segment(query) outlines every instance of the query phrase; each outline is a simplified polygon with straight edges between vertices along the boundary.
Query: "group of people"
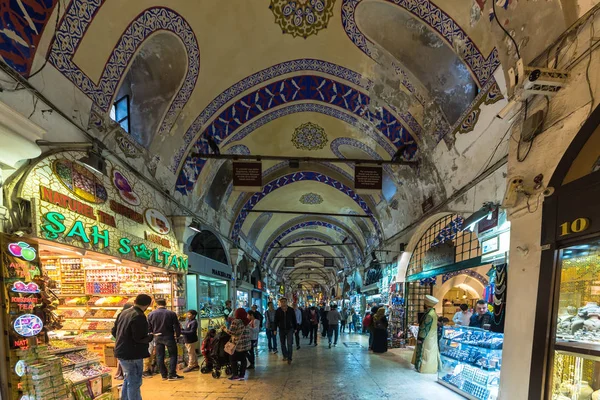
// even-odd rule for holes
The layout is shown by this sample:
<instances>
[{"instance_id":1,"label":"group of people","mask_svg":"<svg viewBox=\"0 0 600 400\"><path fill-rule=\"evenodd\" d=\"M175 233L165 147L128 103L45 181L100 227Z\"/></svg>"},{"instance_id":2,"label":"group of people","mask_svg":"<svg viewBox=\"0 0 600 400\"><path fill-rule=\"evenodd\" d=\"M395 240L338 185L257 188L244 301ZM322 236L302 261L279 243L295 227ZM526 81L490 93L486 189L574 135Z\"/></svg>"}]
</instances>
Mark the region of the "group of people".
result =
<instances>
[{"instance_id":1,"label":"group of people","mask_svg":"<svg viewBox=\"0 0 600 400\"><path fill-rule=\"evenodd\" d=\"M439 347L439 342L442 338L443 326L448 321L442 317L438 317L435 308L439 301L436 297L428 295L424 299L425 313L420 320L419 329L417 337L417 341L413 355L412 362L418 372L431 374L436 373L441 365ZM484 300L478 300L475 307L475 312L471 313L467 305L461 303L460 310L455 313L453 319L454 325L473 327L483 329L489 329L493 316L488 307L488 303Z\"/></svg>"},{"instance_id":2,"label":"group of people","mask_svg":"<svg viewBox=\"0 0 600 400\"><path fill-rule=\"evenodd\" d=\"M122 400L141 400L142 377L152 377L151 353L155 353L157 366L163 380L176 381L185 378L177 374L178 352L177 343L180 339L184 342L189 361L183 372L189 372L200 369L196 352L198 333L197 311L189 309L185 323L181 324L176 313L167 309L165 299L155 299L156 308L146 316L146 310L152 305L153 299L149 295L139 294L133 304L126 304L116 319L112 332L115 339L115 354L118 361L117 379L123 379ZM277 336L284 359L290 365L293 359L293 348L300 349L300 334L312 345L317 346L320 326L322 337L327 337L329 348L337 346L340 332L361 330L360 318L354 309L338 311L338 305L301 308L295 303L290 307L286 298L281 298L277 310L270 301L264 316L254 306L248 312L243 308L231 309L231 301L226 302L226 325L221 328L230 336L228 350L232 373L230 380L244 380L247 369L254 369L259 332L265 323L269 352L274 354L278 352ZM370 334L369 349L375 352L387 351L387 321L384 308L372 308L372 314L363 320L363 324ZM202 354L209 360L209 351L217 333L213 328L204 339L201 346ZM168 353L168 367L164 364Z\"/></svg>"}]
</instances>

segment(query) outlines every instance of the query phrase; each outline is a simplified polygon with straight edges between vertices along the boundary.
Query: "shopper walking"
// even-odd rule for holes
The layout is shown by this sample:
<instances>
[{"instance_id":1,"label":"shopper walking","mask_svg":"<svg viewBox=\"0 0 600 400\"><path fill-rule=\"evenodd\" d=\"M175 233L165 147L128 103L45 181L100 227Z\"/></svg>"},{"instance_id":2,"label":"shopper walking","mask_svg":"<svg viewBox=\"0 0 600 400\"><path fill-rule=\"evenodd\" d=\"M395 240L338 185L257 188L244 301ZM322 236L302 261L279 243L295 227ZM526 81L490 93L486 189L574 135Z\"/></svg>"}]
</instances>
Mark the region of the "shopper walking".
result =
<instances>
[{"instance_id":1,"label":"shopper walking","mask_svg":"<svg viewBox=\"0 0 600 400\"><path fill-rule=\"evenodd\" d=\"M351 318L352 324L351 322L350 332L353 328L355 333L359 333L361 326L360 315L353 309L351 309Z\"/></svg>"},{"instance_id":2,"label":"shopper walking","mask_svg":"<svg viewBox=\"0 0 600 400\"><path fill-rule=\"evenodd\" d=\"M362 322L363 332L367 332L369 334L368 349L370 352L372 349L372 337L373 337L371 333L372 323L372 318L373 316L370 311L367 311L364 318Z\"/></svg>"},{"instance_id":3,"label":"shopper walking","mask_svg":"<svg viewBox=\"0 0 600 400\"><path fill-rule=\"evenodd\" d=\"M273 352L273 354L277 354L278 350L277 349L277 338L275 333L276 329L275 320L276 311L273 306L273 302L268 302L268 308L265 314L266 336L267 334L268 348L269 352Z\"/></svg>"},{"instance_id":4,"label":"shopper walking","mask_svg":"<svg viewBox=\"0 0 600 400\"><path fill-rule=\"evenodd\" d=\"M157 361L163 380L173 381L183 379L183 376L177 375L176 371L178 354L176 341L181 335L181 329L176 312L166 309L166 299L156 299L157 309L151 312L148 317L149 328L155 337L155 344L157 357ZM165 365L165 348L169 352L169 365L168 372Z\"/></svg>"},{"instance_id":5,"label":"shopper walking","mask_svg":"<svg viewBox=\"0 0 600 400\"><path fill-rule=\"evenodd\" d=\"M307 339L310 331L309 307L308 305L303 309L302 316L302 330L303 338Z\"/></svg>"},{"instance_id":6,"label":"shopper walking","mask_svg":"<svg viewBox=\"0 0 600 400\"><path fill-rule=\"evenodd\" d=\"M321 335L322 337L326 337L328 329L328 326L327 315L330 310L330 306L325 306L325 307L321 309L321 313L320 318L321 316L322 331Z\"/></svg>"},{"instance_id":7,"label":"shopper walking","mask_svg":"<svg viewBox=\"0 0 600 400\"><path fill-rule=\"evenodd\" d=\"M373 334L372 349L374 353L382 353L387 352L387 340L388 334L387 330L388 326L388 322L385 313L385 308L381 307L377 311L373 319L372 326L373 324Z\"/></svg>"},{"instance_id":8,"label":"shopper walking","mask_svg":"<svg viewBox=\"0 0 600 400\"><path fill-rule=\"evenodd\" d=\"M346 326L348 318L348 312L346 308L343 308L341 313L340 314L341 318L340 323L340 329L341 333L345 333Z\"/></svg>"},{"instance_id":9,"label":"shopper walking","mask_svg":"<svg viewBox=\"0 0 600 400\"><path fill-rule=\"evenodd\" d=\"M257 305L252 305L251 310L254 313L255 317L259 322L259 330L262 330L263 324L263 320L264 316L258 310L258 309Z\"/></svg>"},{"instance_id":10,"label":"shopper walking","mask_svg":"<svg viewBox=\"0 0 600 400\"><path fill-rule=\"evenodd\" d=\"M258 312L250 311L248 314L249 324L248 326L250 333L251 348L248 352L248 361L250 364L246 369L254 369L255 367L256 349L259 335L260 327L260 322L257 316Z\"/></svg>"},{"instance_id":11,"label":"shopper walking","mask_svg":"<svg viewBox=\"0 0 600 400\"><path fill-rule=\"evenodd\" d=\"M235 310L231 324L229 329L222 327L231 337L230 341L235 344L235 348L234 353L230 355L230 359L232 371L232 375L228 380L245 380L248 352L251 347L250 331L248 327L249 322L246 311L242 308L239 308Z\"/></svg>"},{"instance_id":12,"label":"shopper walking","mask_svg":"<svg viewBox=\"0 0 600 400\"><path fill-rule=\"evenodd\" d=\"M339 333L339 323L341 318L340 314L337 310L337 305L333 305L331 310L329 311L327 316L328 324L328 336L329 348L331 348L332 342L332 337L334 337L334 348L337 344Z\"/></svg>"},{"instance_id":13,"label":"shopper walking","mask_svg":"<svg viewBox=\"0 0 600 400\"><path fill-rule=\"evenodd\" d=\"M314 340L314 346L317 346L318 329L319 323L319 314L315 306L312 306L309 311L309 315L308 317L310 325L309 336L309 345L313 344Z\"/></svg>"},{"instance_id":14,"label":"shopper walking","mask_svg":"<svg viewBox=\"0 0 600 400\"><path fill-rule=\"evenodd\" d=\"M292 305L295 314L296 320L295 338L296 344L296 350L300 350L300 331L302 324L302 309L299 308L297 303L295 301Z\"/></svg>"},{"instance_id":15,"label":"shopper walking","mask_svg":"<svg viewBox=\"0 0 600 400\"><path fill-rule=\"evenodd\" d=\"M283 357L283 360L291 364L293 353L293 336L297 326L295 311L287 305L287 298L283 297L280 300L280 307L276 310L275 323L276 329L279 329L279 334Z\"/></svg>"},{"instance_id":16,"label":"shopper walking","mask_svg":"<svg viewBox=\"0 0 600 400\"><path fill-rule=\"evenodd\" d=\"M115 380L122 380L124 379L123 372L121 364L117 361L117 370L114 377ZM117 317L117 320L115 321L115 325L120 314L124 311L134 306L133 305L132 303L126 303Z\"/></svg>"},{"instance_id":17,"label":"shopper walking","mask_svg":"<svg viewBox=\"0 0 600 400\"><path fill-rule=\"evenodd\" d=\"M114 352L123 371L124 381L122 388L121 400L142 400L141 392L143 365L143 359L149 357L148 345L153 339L153 335L149 333L148 322L144 312L152 302L152 298L144 294L139 294L134 301L134 306L122 312L117 319L111 331L116 340Z\"/></svg>"},{"instance_id":18,"label":"shopper walking","mask_svg":"<svg viewBox=\"0 0 600 400\"><path fill-rule=\"evenodd\" d=\"M199 369L198 360L196 349L198 341L198 331L197 310L189 310L187 314L187 319L181 332L184 340L184 342L188 356L188 366L182 371L185 373Z\"/></svg>"}]
</instances>

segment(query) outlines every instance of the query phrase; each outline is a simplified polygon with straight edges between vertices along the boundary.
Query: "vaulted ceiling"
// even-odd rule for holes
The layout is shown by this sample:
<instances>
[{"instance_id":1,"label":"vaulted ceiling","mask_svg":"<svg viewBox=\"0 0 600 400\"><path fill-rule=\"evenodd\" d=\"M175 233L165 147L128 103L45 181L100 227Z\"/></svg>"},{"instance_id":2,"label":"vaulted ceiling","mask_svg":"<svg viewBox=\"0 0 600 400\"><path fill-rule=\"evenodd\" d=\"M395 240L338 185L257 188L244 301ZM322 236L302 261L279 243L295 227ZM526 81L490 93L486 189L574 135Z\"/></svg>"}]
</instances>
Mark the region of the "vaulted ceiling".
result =
<instances>
[{"instance_id":1,"label":"vaulted ceiling","mask_svg":"<svg viewBox=\"0 0 600 400\"><path fill-rule=\"evenodd\" d=\"M503 83L497 40L503 34L492 28L485 1L425 0L299 0L158 1L78 0L60 3L48 0L43 7L28 11L38 29L28 37L39 50L34 63L30 58L1 55L26 77L48 58L48 66L32 82L55 83L44 93L61 107L74 109L104 143L204 217L277 274L308 285L324 285L335 281L335 269L324 269L318 257L334 256L337 269L363 264L371 250L422 215L421 203L430 196L437 205L473 176L490 156L490 146L478 135L472 135L483 107L501 107ZM223 154L388 160L399 150L402 160L418 161L418 166L386 165L382 194L360 195L353 190L353 163L303 162L295 169L284 161L263 161L263 190L257 193L239 192L232 187L230 161L201 158L198 154L212 153L209 141L215 141ZM117 128L109 117L114 101L129 95L129 134ZM292 270L283 267L283 256L309 257ZM81 91L70 104L64 89L70 85ZM471 147L482 150L476 157L469 153ZM22 0L29 5L40 4L35 0ZM283 214L278 211L293 211L297 214ZM548 7L559 7L555 0Z\"/></svg>"}]
</instances>

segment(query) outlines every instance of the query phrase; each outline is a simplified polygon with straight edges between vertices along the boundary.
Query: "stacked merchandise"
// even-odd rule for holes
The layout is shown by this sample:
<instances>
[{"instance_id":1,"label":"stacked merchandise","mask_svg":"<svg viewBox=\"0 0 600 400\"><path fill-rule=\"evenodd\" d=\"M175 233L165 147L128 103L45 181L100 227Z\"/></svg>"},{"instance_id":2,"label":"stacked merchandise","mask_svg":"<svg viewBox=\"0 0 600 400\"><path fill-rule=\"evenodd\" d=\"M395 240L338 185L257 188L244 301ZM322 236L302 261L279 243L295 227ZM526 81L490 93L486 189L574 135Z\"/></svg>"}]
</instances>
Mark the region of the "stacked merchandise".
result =
<instances>
[{"instance_id":1,"label":"stacked merchandise","mask_svg":"<svg viewBox=\"0 0 600 400\"><path fill-rule=\"evenodd\" d=\"M389 338L388 348L404 348L406 344L404 337L404 332L405 328L404 323L405 318L404 297L397 295L393 295L391 298L391 304L389 308L389 317L388 334Z\"/></svg>"},{"instance_id":2,"label":"stacked merchandise","mask_svg":"<svg viewBox=\"0 0 600 400\"><path fill-rule=\"evenodd\" d=\"M67 384L63 377L60 358L49 353L46 346L39 346L31 348L15 350L17 362L13 367L15 372L20 378L19 388L22 393L21 399L33 399L56 400L70 399Z\"/></svg>"},{"instance_id":3,"label":"stacked merchandise","mask_svg":"<svg viewBox=\"0 0 600 400\"><path fill-rule=\"evenodd\" d=\"M440 341L440 352L442 363L438 377L440 382L462 394L466 394L477 399L488 400L495 400L498 395L502 354L503 334L486 331L480 329L456 326L452 327L446 326Z\"/></svg>"}]
</instances>

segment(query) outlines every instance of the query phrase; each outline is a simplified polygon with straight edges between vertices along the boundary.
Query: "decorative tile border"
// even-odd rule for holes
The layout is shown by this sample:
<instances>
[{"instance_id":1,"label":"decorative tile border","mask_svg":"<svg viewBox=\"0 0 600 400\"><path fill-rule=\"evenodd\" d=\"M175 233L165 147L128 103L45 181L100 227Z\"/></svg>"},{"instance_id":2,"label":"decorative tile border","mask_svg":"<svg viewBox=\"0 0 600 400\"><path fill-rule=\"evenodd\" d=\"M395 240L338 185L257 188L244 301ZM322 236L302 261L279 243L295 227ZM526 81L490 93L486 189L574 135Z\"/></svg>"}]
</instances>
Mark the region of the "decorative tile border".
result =
<instances>
[{"instance_id":1,"label":"decorative tile border","mask_svg":"<svg viewBox=\"0 0 600 400\"><path fill-rule=\"evenodd\" d=\"M162 7L149 8L141 13L127 28L119 40L104 68L98 84L91 80L73 61L75 53L90 24L104 1L100 0L72 0L62 19L50 49L49 62L93 101L95 112L108 113L112 104L112 100L127 68L135 54L145 40L153 34L160 31L168 31L178 36L186 48L188 59L187 73L181 86L165 115L158 131L159 135L167 134L191 95L196 83L200 67L200 58L198 45L193 31L185 19L173 10Z\"/></svg>"},{"instance_id":2,"label":"decorative tile border","mask_svg":"<svg viewBox=\"0 0 600 400\"><path fill-rule=\"evenodd\" d=\"M245 220L250 210L252 210L256 204L266 196L278 189L293 183L303 181L314 181L326 184L340 191L345 194L358 204L365 213L370 216L370 219L376 229L377 233L381 236L381 229L379 223L364 200L350 188L343 184L327 176L317 172L306 171L289 174L281 177L266 184L261 192L256 193L249 198L244 205L238 215L233 225L230 237L236 241Z\"/></svg>"},{"instance_id":3,"label":"decorative tile border","mask_svg":"<svg viewBox=\"0 0 600 400\"><path fill-rule=\"evenodd\" d=\"M239 99L222 112L206 129L193 147L196 152L203 153L208 152L209 148L206 136L210 135L217 143L222 142L245 123L250 121L269 110L282 105L307 100L334 105L344 109L367 121L398 147L409 142L406 153L410 155L416 153L417 147L410 133L390 111L384 108L375 115L369 109L370 98L365 94L343 83L338 82L331 78L312 75L302 75L273 82ZM188 156L178 176L175 189L182 194L186 195L192 192L196 181L207 160Z\"/></svg>"},{"instance_id":4,"label":"decorative tile border","mask_svg":"<svg viewBox=\"0 0 600 400\"><path fill-rule=\"evenodd\" d=\"M488 279L477 272L472 270L466 269L468 270L456 271L444 274L442 277L442 284L454 277L460 275L466 275L471 277L477 280L486 288L489 284L489 280Z\"/></svg>"},{"instance_id":5,"label":"decorative tile border","mask_svg":"<svg viewBox=\"0 0 600 400\"><path fill-rule=\"evenodd\" d=\"M194 121L185 134L182 146L175 154L169 169L176 174L180 165L192 142L207 123L219 109L244 92L268 81L289 74L311 71L330 75L351 83L367 91L372 87L373 82L365 78L360 74L347 68L325 61L314 59L298 59L280 63L257 72L239 81L218 95L200 114ZM417 137L421 134L422 129L412 115L404 110L394 110L411 129Z\"/></svg>"},{"instance_id":6,"label":"decorative tile border","mask_svg":"<svg viewBox=\"0 0 600 400\"><path fill-rule=\"evenodd\" d=\"M490 79L493 79L493 74L500 64L498 51L495 47L487 57L483 56L479 49L462 28L447 14L439 7L429 0L384 0L391 4L401 7L426 24L438 34L454 49L454 40L459 40L463 44L463 53L459 55L469 68L481 87ZM350 40L366 54L371 57L372 55L368 45L369 41L357 27L355 19L355 10L362 0L343 0L342 9L342 24ZM411 92L415 92L403 71L402 74L405 85Z\"/></svg>"},{"instance_id":7,"label":"decorative tile border","mask_svg":"<svg viewBox=\"0 0 600 400\"><path fill-rule=\"evenodd\" d=\"M504 98L496 81L493 79L488 82L476 97L469 108L463 112L461 116L450 130L455 135L458 133L462 134L473 131L480 116L482 106L494 104Z\"/></svg>"},{"instance_id":8,"label":"decorative tile border","mask_svg":"<svg viewBox=\"0 0 600 400\"><path fill-rule=\"evenodd\" d=\"M280 27L284 34L290 34L294 37L301 37L305 39L309 36L315 35L321 30L326 28L333 14L333 9L335 4L335 0L311 0L307 2L284 0L272 0L269 7L275 16L275 21Z\"/></svg>"}]
</instances>

